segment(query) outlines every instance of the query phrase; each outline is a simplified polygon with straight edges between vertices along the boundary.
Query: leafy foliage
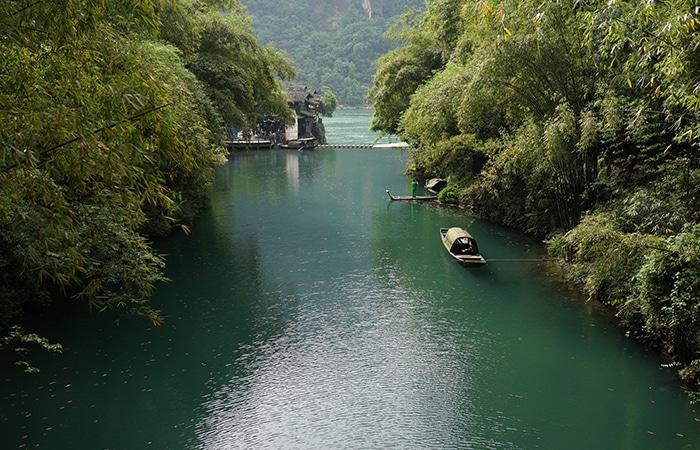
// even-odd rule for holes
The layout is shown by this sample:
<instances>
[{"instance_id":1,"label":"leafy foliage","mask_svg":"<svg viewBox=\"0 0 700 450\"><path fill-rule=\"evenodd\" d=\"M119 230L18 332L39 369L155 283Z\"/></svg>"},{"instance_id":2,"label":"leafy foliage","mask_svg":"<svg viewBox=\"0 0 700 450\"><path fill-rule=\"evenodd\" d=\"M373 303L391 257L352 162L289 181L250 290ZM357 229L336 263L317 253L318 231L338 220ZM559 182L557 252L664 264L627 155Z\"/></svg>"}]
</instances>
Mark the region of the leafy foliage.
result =
<instances>
[{"instance_id":1,"label":"leafy foliage","mask_svg":"<svg viewBox=\"0 0 700 450\"><path fill-rule=\"evenodd\" d=\"M630 299L627 306L634 309L642 316L644 337L651 340L666 352L674 356L678 362L686 364L693 360L698 359L697 350L700 343L700 300L697 295L700 284L700 225L693 225L686 228L676 235L666 237L666 245L651 252L638 272L639 287L637 295Z\"/></svg>"},{"instance_id":2,"label":"leafy foliage","mask_svg":"<svg viewBox=\"0 0 700 450\"><path fill-rule=\"evenodd\" d=\"M251 28L252 21L238 1L226 0L213 7L208 2L200 0L189 0L185 2L164 2L160 30L161 35L180 50L185 66L201 84L206 98L210 99L215 111L209 115L209 125L217 137L223 136L231 126L238 129L255 129L257 118L264 114L273 114L288 122L293 119L283 88L279 81L290 80L297 74L292 64L271 46L261 46Z\"/></svg>"},{"instance_id":3,"label":"leafy foliage","mask_svg":"<svg viewBox=\"0 0 700 450\"><path fill-rule=\"evenodd\" d=\"M28 351L27 344L34 344L45 349L58 353L62 352L62 346L59 344L52 344L45 338L32 333L28 334L23 333L19 326L13 326L5 336L0 339L0 350L11 349L22 356L15 364L24 367L24 371L28 373L35 373L40 371L37 367L33 366L23 359Z\"/></svg>"},{"instance_id":4,"label":"leafy foliage","mask_svg":"<svg viewBox=\"0 0 700 450\"><path fill-rule=\"evenodd\" d=\"M434 37L424 32L417 25L425 15L418 16L407 14L402 17L402 22L398 24L391 30L389 35L407 42L405 46L393 50L381 56L378 61L378 65L373 84L368 93L367 98L374 104L375 110L371 126L372 131L382 131L393 134L398 131L400 118L404 111L408 108L411 97L416 90L429 79L433 73L444 65L443 59Z\"/></svg>"},{"instance_id":5,"label":"leafy foliage","mask_svg":"<svg viewBox=\"0 0 700 450\"><path fill-rule=\"evenodd\" d=\"M375 108L374 129L398 133L413 145L410 175L449 178L448 192L440 198L457 203L484 217L549 239L550 251L562 257L570 267L570 276L592 296L618 309L621 318L638 336L662 349L682 366L680 373L700 389L698 323L695 303L691 298L697 283L691 243L698 220L698 137L700 46L697 21L698 7L691 1L650 2L640 1L544 2L527 1L433 0L425 13L406 19L394 29L404 44L380 58L370 95Z\"/></svg>"},{"instance_id":6,"label":"leafy foliage","mask_svg":"<svg viewBox=\"0 0 700 450\"><path fill-rule=\"evenodd\" d=\"M0 322L0 330L5 329L28 302L45 303L55 295L81 298L93 309L101 311L112 309L143 315L157 325L163 320L148 304L155 285L163 280L163 258L152 250L143 232L165 233L179 224L184 229L204 206L213 168L222 157L218 136L228 123L254 123L258 111L291 116L281 81L293 77L292 65L271 47L260 47L250 28L250 19L237 1L161 1L89 2L81 0L61 0L54 2L6 1L0 9L3 36L0 40L0 153Z\"/></svg>"},{"instance_id":7,"label":"leafy foliage","mask_svg":"<svg viewBox=\"0 0 700 450\"><path fill-rule=\"evenodd\" d=\"M571 258L570 274L592 297L606 300L614 305L622 305L631 293L635 292L637 283L635 276L645 262L646 255L655 249L663 248L663 238L641 233L627 233L622 231L610 213L584 216L580 225L565 234L550 241L550 249L559 248L557 256Z\"/></svg>"},{"instance_id":8,"label":"leafy foliage","mask_svg":"<svg viewBox=\"0 0 700 450\"><path fill-rule=\"evenodd\" d=\"M338 100L331 90L327 90L321 97L321 103L320 107L319 112L322 116L328 117L332 117L334 112L338 105Z\"/></svg>"}]
</instances>

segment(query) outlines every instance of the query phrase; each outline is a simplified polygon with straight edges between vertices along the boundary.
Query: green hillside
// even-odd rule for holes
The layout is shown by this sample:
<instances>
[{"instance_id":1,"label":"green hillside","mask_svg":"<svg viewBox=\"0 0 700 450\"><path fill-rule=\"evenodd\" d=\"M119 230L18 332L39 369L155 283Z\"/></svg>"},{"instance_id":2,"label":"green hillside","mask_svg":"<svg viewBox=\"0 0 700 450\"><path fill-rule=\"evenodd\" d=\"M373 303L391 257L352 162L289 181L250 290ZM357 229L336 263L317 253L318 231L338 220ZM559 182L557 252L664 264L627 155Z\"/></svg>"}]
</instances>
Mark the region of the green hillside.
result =
<instances>
[{"instance_id":1,"label":"green hillside","mask_svg":"<svg viewBox=\"0 0 700 450\"><path fill-rule=\"evenodd\" d=\"M383 37L384 32L402 14L413 9L425 10L425 0L291 0L284 2L277 0L243 0L254 20L253 29L258 36L261 44L272 43L276 49L284 51L298 69L297 83L304 83L323 92L330 90L336 95L341 105L364 105L367 92L372 83L375 69L373 63L378 57L396 47L397 43Z\"/></svg>"}]
</instances>

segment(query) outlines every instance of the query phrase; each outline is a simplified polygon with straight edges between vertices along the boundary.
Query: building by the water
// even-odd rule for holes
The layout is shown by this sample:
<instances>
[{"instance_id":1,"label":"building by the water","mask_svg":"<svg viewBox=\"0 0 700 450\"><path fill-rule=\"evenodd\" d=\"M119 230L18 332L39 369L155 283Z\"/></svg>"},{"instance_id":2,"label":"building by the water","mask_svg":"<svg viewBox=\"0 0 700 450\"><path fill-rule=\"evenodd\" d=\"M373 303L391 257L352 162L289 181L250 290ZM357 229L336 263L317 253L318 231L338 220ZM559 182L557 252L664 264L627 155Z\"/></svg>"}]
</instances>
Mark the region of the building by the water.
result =
<instances>
[{"instance_id":1,"label":"building by the water","mask_svg":"<svg viewBox=\"0 0 700 450\"><path fill-rule=\"evenodd\" d=\"M290 103L290 107L295 111L297 118L296 123L290 126L285 130L286 138L288 144L295 141L314 139L314 144L326 144L325 131L319 112L321 104L320 98L316 90L302 84L286 85L286 90L292 98L293 103Z\"/></svg>"},{"instance_id":2,"label":"building by the water","mask_svg":"<svg viewBox=\"0 0 700 450\"><path fill-rule=\"evenodd\" d=\"M285 128L277 118L269 116L258 119L256 127L251 137L247 137L242 133L232 130L233 140L226 141L226 145L232 150L245 149L261 149L277 147L308 148L326 144L325 129L319 113L321 105L321 101L317 91L301 84L287 85L285 89L291 98L288 106L295 111L296 120L293 124Z\"/></svg>"}]
</instances>

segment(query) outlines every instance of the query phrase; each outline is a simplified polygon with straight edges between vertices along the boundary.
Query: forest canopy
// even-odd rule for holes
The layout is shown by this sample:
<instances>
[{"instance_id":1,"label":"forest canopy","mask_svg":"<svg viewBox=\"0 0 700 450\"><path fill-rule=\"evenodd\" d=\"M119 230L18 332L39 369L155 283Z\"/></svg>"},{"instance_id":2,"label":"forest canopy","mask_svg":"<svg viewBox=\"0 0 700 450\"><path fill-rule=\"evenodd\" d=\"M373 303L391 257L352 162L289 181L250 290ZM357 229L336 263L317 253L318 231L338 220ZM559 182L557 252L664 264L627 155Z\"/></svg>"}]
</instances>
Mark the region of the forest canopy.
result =
<instances>
[{"instance_id":1,"label":"forest canopy","mask_svg":"<svg viewBox=\"0 0 700 450\"><path fill-rule=\"evenodd\" d=\"M254 20L253 28L262 43L270 42L292 60L299 72L295 82L315 87L321 93L332 90L341 105L360 106L366 104L366 94L371 84L375 68L373 64L376 59L396 46L395 42L384 37L383 33L402 15L413 9L425 9L425 0L289 0L282 2L278 0L241 0Z\"/></svg>"},{"instance_id":2,"label":"forest canopy","mask_svg":"<svg viewBox=\"0 0 700 450\"><path fill-rule=\"evenodd\" d=\"M0 331L8 329L28 304L45 304L58 297L78 298L97 311L112 309L144 315L157 325L162 317L148 305L154 286L163 279L163 257L155 252L146 238L180 227L186 230L192 219L206 204L206 189L212 178L214 165L222 159L221 138L229 126L254 128L258 113L269 113L288 121L292 116L282 84L296 75L291 63L270 46L261 46L251 29L251 20L237 0L147 0L113 2L76 0L36 1L4 0L0 6L1 37L0 42L0 138L2 157L0 161L0 305Z\"/></svg>"},{"instance_id":3,"label":"forest canopy","mask_svg":"<svg viewBox=\"0 0 700 450\"><path fill-rule=\"evenodd\" d=\"M398 134L412 145L409 175L418 178L443 177L449 180L448 188L440 194L441 200L455 203L482 217L548 239L550 251L564 260L572 277L590 296L612 306L629 333L667 354L686 381L698 391L700 376L700 230L700 167L698 144L700 101L700 9L694 1L678 0L660 2L635 0L551 2L531 1L431 0L425 13L402 20L392 31L403 43L380 58L369 97L375 108L372 129Z\"/></svg>"}]
</instances>

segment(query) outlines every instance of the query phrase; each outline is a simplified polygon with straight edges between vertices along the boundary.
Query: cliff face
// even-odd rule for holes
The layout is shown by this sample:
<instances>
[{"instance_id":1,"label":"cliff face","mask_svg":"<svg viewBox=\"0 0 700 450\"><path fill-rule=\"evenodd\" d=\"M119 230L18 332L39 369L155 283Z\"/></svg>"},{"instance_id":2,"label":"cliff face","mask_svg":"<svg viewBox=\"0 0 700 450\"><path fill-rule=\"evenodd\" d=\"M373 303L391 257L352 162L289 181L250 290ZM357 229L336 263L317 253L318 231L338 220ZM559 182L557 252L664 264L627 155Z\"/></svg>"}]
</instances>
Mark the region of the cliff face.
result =
<instances>
[{"instance_id":1,"label":"cliff face","mask_svg":"<svg viewBox=\"0 0 700 450\"><path fill-rule=\"evenodd\" d=\"M369 0L363 0L362 4L363 8L369 19L373 18L372 17L372 10L371 1Z\"/></svg>"}]
</instances>

